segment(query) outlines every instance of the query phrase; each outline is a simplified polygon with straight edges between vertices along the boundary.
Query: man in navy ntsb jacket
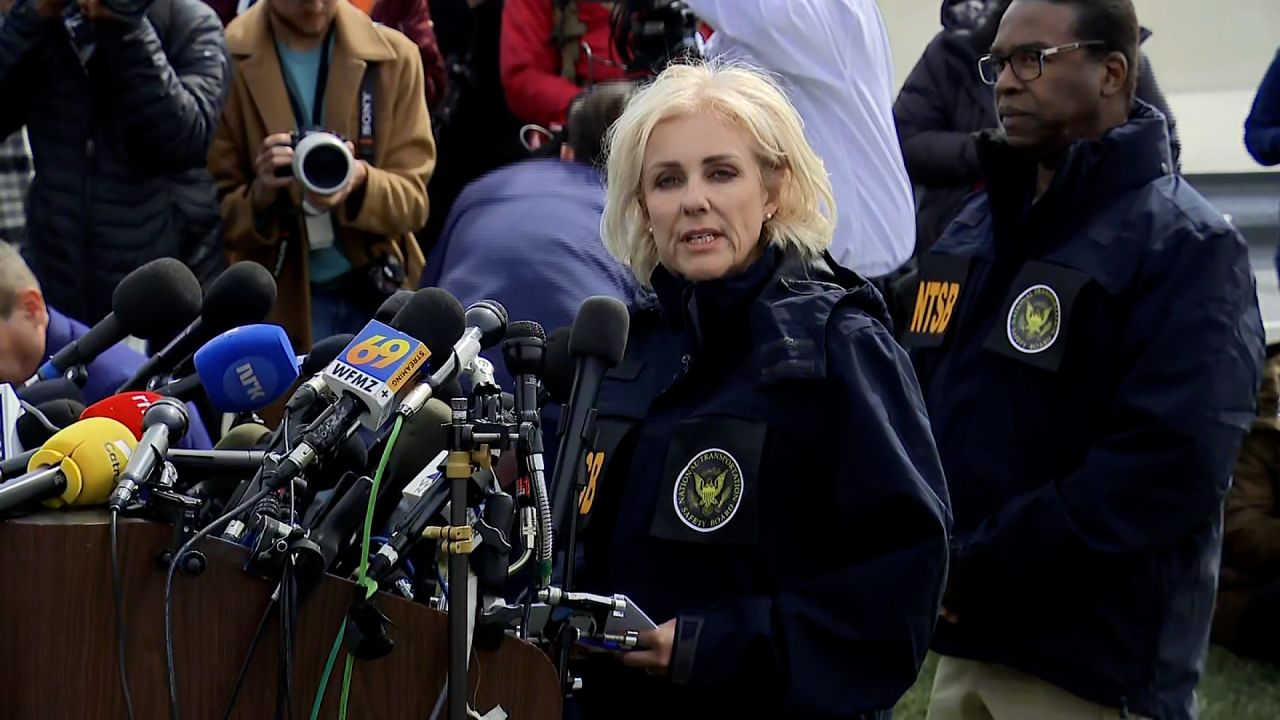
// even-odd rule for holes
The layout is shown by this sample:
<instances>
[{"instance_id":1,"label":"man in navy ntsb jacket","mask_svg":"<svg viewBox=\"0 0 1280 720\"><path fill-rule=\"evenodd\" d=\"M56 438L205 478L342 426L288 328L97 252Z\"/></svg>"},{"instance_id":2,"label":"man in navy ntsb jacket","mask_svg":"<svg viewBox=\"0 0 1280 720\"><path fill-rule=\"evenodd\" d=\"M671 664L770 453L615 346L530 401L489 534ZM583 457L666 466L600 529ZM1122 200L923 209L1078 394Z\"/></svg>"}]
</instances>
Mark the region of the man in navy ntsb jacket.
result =
<instances>
[{"instance_id":1,"label":"man in navy ntsb jacket","mask_svg":"<svg viewBox=\"0 0 1280 720\"><path fill-rule=\"evenodd\" d=\"M982 65L984 80L994 84L1002 130L978 139L986 190L967 205L922 263L914 308L902 330L917 367L950 491L955 522L948 590L933 646L941 655L930 720L1138 717L1187 720L1195 716L1194 690L1203 669L1221 545L1222 506L1236 454L1253 415L1264 337L1245 243L1218 212L1173 170L1166 122L1148 106L1134 102L1140 29L1130 0L1014 0Z\"/></svg>"}]
</instances>

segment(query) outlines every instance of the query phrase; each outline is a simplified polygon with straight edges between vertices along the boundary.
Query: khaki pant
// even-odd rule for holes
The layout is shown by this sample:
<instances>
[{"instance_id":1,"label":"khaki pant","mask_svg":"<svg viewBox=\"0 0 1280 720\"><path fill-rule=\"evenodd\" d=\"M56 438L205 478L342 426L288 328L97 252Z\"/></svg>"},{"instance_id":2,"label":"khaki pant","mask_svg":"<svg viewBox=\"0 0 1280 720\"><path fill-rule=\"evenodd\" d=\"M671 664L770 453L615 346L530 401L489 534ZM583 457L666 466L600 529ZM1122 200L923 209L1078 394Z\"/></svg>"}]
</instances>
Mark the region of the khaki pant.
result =
<instances>
[{"instance_id":1,"label":"khaki pant","mask_svg":"<svg viewBox=\"0 0 1280 720\"><path fill-rule=\"evenodd\" d=\"M1119 710L1092 703L1046 682L1003 666L945 656L941 656L935 677L927 720L1111 720L1121 718ZM1129 719L1140 720L1138 716L1130 714Z\"/></svg>"}]
</instances>

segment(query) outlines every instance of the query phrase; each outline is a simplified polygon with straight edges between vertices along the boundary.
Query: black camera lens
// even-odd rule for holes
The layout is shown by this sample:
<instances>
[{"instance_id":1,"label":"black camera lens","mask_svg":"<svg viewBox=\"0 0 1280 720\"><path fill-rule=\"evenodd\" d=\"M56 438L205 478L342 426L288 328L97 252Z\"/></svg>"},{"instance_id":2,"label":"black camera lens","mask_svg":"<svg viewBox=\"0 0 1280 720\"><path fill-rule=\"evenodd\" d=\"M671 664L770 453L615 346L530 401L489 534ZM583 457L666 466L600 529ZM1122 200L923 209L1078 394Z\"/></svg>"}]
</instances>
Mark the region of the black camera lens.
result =
<instances>
[{"instance_id":1,"label":"black camera lens","mask_svg":"<svg viewBox=\"0 0 1280 720\"><path fill-rule=\"evenodd\" d=\"M335 192L341 189L350 169L350 155L339 148L329 145L321 145L312 148L303 158L301 169L308 183L318 191L330 190Z\"/></svg>"}]
</instances>

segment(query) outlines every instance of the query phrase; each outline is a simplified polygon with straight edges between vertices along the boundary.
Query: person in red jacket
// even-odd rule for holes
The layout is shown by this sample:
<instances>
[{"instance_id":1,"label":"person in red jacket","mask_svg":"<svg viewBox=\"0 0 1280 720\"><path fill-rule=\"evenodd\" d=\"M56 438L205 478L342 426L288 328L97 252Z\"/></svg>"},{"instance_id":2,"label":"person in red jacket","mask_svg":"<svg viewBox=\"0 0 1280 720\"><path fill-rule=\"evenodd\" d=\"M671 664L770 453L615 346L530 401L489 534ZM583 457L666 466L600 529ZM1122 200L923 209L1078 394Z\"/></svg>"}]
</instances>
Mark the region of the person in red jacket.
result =
<instances>
[{"instance_id":1,"label":"person in red jacket","mask_svg":"<svg viewBox=\"0 0 1280 720\"><path fill-rule=\"evenodd\" d=\"M501 80L510 109L519 119L550 129L562 126L571 101L591 84L627 77L625 65L618 57L610 32L613 2L591 2L584 0L507 0L503 11L500 50ZM570 71L566 72L563 66L565 57L576 58Z\"/></svg>"}]
</instances>

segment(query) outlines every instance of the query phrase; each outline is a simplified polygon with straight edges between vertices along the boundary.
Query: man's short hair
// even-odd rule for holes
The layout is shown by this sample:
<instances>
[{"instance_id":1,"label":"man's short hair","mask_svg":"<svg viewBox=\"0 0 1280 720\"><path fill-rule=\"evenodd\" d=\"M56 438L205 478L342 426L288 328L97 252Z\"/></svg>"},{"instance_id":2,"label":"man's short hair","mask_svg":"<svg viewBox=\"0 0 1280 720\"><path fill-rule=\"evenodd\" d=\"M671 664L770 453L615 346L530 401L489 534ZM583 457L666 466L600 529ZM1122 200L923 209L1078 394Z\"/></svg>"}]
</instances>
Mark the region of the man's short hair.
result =
<instances>
[{"instance_id":1,"label":"man's short hair","mask_svg":"<svg viewBox=\"0 0 1280 720\"><path fill-rule=\"evenodd\" d=\"M14 245L0 241L0 319L9 319L16 305L18 293L28 289L40 289L38 281Z\"/></svg>"},{"instance_id":2,"label":"man's short hair","mask_svg":"<svg viewBox=\"0 0 1280 720\"><path fill-rule=\"evenodd\" d=\"M1069 5L1076 9L1077 19L1075 31L1078 39L1084 41L1102 41L1103 45L1087 49L1095 55L1104 55L1111 52L1120 52L1126 58L1129 70L1128 87L1130 101L1135 96L1141 67L1140 38L1141 29L1132 0L1045 0L1050 3Z\"/></svg>"},{"instance_id":3,"label":"man's short hair","mask_svg":"<svg viewBox=\"0 0 1280 720\"><path fill-rule=\"evenodd\" d=\"M635 88L634 84L629 82L610 82L594 86L572 102L566 119L567 139L577 161L585 162L602 167L605 161L606 137L609 129L622 113Z\"/></svg>"}]
</instances>

